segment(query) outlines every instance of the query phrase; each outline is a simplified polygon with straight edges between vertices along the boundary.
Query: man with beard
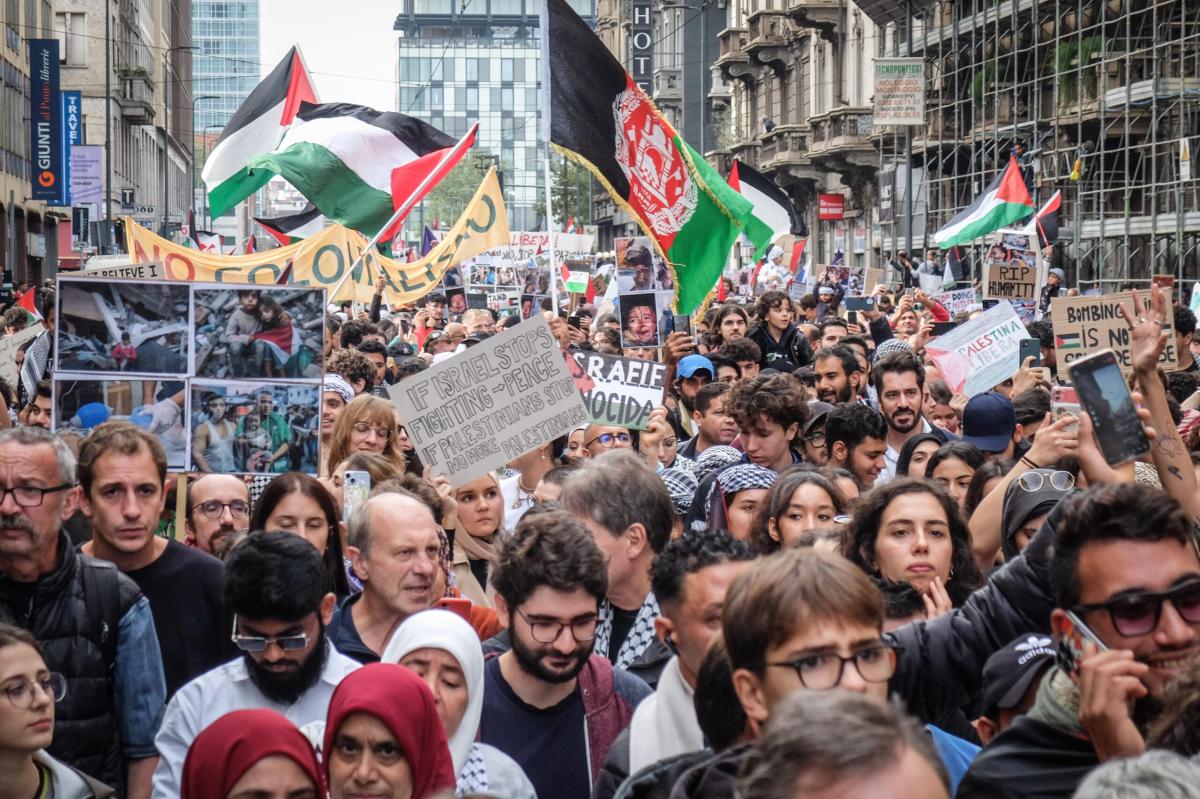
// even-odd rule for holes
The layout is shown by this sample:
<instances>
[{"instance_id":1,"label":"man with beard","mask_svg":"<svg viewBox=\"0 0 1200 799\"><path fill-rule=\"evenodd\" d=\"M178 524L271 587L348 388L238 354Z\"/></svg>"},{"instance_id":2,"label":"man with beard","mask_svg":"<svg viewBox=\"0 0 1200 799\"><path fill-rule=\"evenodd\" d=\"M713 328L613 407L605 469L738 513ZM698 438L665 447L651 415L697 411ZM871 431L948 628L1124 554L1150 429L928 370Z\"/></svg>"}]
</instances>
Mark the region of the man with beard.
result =
<instances>
[{"instance_id":1,"label":"man with beard","mask_svg":"<svg viewBox=\"0 0 1200 799\"><path fill-rule=\"evenodd\" d=\"M1161 714L1165 691L1200 650L1200 565L1192 521L1177 501L1155 489L1136 484L1116 484L1098 487L1065 501L1056 529L1050 576L1056 606L1049 621L1057 639L1070 635L1069 611L1082 621L1104 646L1085 641L1082 659L1063 658L1043 676L1033 707L996 738L972 764L957 797L1073 796L1077 786L1100 762L1140 755L1145 749L1145 728Z\"/></svg>"},{"instance_id":2,"label":"man with beard","mask_svg":"<svg viewBox=\"0 0 1200 799\"><path fill-rule=\"evenodd\" d=\"M931 433L944 443L952 438L941 428L932 426L922 415L923 396L925 375L923 365L913 352L898 351L886 354L875 363L873 370L873 381L881 411L887 427L885 457L886 466L880 481L885 482L894 478L900 451L911 437L924 433Z\"/></svg>"},{"instance_id":3,"label":"man with beard","mask_svg":"<svg viewBox=\"0 0 1200 799\"><path fill-rule=\"evenodd\" d=\"M324 634L335 604L334 594L322 594L322 557L306 539L290 532L254 532L233 550L226 564L224 603L234 615L232 639L243 655L189 682L172 698L155 742L160 758L154 773L154 799L176 799L180 796L181 776L188 747L200 732L218 718L234 710L269 709L281 713L298 726L325 719L333 691L345 676L360 665L335 651Z\"/></svg>"},{"instance_id":4,"label":"man with beard","mask_svg":"<svg viewBox=\"0 0 1200 799\"><path fill-rule=\"evenodd\" d=\"M860 491L864 492L872 488L884 467L885 434L886 424L881 414L863 404L843 404L837 406L828 414L825 429L825 444L827 455L827 465L849 470L859 485Z\"/></svg>"},{"instance_id":5,"label":"man with beard","mask_svg":"<svg viewBox=\"0 0 1200 799\"><path fill-rule=\"evenodd\" d=\"M612 667L608 660L591 654L596 634L600 603L608 590L605 557L583 525L563 510L534 508L523 517L515 533L501 544L493 574L496 609L511 638L511 649L485 664L485 686L479 740L505 752L521 766L540 796L587 799L612 742L629 723L636 705L651 692L639 679Z\"/></svg>"},{"instance_id":6,"label":"man with beard","mask_svg":"<svg viewBox=\"0 0 1200 799\"><path fill-rule=\"evenodd\" d=\"M204 474L188 480L185 525L186 537L184 543L219 558L225 550L224 544L229 535L246 530L249 524L250 502L249 490L244 480L233 475L215 474Z\"/></svg>"},{"instance_id":7,"label":"man with beard","mask_svg":"<svg viewBox=\"0 0 1200 799\"><path fill-rule=\"evenodd\" d=\"M713 446L728 445L739 435L737 425L732 416L726 413L726 405L730 388L730 383L718 382L703 386L696 394L692 402L693 406L692 417L696 432L695 436L680 444L678 454L694 461L704 451Z\"/></svg>"},{"instance_id":8,"label":"man with beard","mask_svg":"<svg viewBox=\"0 0 1200 799\"><path fill-rule=\"evenodd\" d=\"M817 376L817 399L830 404L848 403L856 399L865 380L865 374L854 350L843 344L820 349L814 362L814 370Z\"/></svg>"}]
</instances>

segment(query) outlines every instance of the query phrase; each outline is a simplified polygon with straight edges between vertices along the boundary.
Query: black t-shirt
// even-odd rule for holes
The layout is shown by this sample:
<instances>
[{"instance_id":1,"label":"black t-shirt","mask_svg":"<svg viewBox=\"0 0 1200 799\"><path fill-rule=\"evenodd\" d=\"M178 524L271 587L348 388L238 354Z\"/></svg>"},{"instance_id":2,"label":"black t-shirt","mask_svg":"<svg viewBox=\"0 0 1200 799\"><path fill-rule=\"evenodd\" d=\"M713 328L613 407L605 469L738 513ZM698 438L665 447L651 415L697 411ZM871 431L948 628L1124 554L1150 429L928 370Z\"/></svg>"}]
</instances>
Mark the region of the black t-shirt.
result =
<instances>
[{"instance_id":1,"label":"black t-shirt","mask_svg":"<svg viewBox=\"0 0 1200 799\"><path fill-rule=\"evenodd\" d=\"M608 659L614 662L638 615L640 608L629 611L612 606L613 616L611 633L608 651Z\"/></svg>"},{"instance_id":2,"label":"black t-shirt","mask_svg":"<svg viewBox=\"0 0 1200 799\"><path fill-rule=\"evenodd\" d=\"M170 540L160 558L144 568L127 572L127 576L135 581L149 600L162 655L169 699L184 684L233 658L236 653L230 639L232 617L226 614L223 602L223 562L197 549Z\"/></svg>"},{"instance_id":3,"label":"black t-shirt","mask_svg":"<svg viewBox=\"0 0 1200 799\"><path fill-rule=\"evenodd\" d=\"M485 664L485 691L480 727L480 741L501 750L518 763L535 787L537 796L561 799L589 799L592 785L587 749L584 709L578 688L556 706L544 709L533 707L518 697L500 673L499 658L493 658Z\"/></svg>"}]
</instances>

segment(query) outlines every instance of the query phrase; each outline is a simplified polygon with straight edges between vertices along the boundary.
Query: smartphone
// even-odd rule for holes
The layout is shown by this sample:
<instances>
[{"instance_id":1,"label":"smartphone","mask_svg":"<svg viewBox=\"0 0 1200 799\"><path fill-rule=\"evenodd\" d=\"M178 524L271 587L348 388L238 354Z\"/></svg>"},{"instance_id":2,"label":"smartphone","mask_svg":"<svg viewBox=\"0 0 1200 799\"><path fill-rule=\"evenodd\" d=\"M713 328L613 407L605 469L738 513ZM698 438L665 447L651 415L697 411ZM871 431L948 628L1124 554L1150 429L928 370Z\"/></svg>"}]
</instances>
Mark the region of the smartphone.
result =
<instances>
[{"instance_id":1,"label":"smartphone","mask_svg":"<svg viewBox=\"0 0 1200 799\"><path fill-rule=\"evenodd\" d=\"M679 332L691 335L691 317L690 313L685 315L673 315L673 329L675 332Z\"/></svg>"},{"instance_id":2,"label":"smartphone","mask_svg":"<svg viewBox=\"0 0 1200 799\"><path fill-rule=\"evenodd\" d=\"M873 311L875 308L875 301L874 297L867 296L865 297L848 297L843 300L843 305L847 310L860 311Z\"/></svg>"},{"instance_id":3,"label":"smartphone","mask_svg":"<svg viewBox=\"0 0 1200 799\"><path fill-rule=\"evenodd\" d=\"M1052 421L1056 421L1064 416L1068 415L1077 418L1081 412L1077 393L1074 387L1060 386L1054 386L1051 390L1051 415ZM1070 424L1065 430L1076 430L1077 424Z\"/></svg>"},{"instance_id":4,"label":"smartphone","mask_svg":"<svg viewBox=\"0 0 1200 799\"><path fill-rule=\"evenodd\" d=\"M1058 665L1069 674L1077 674L1079 664L1085 656L1084 641L1091 641L1101 652L1109 649L1090 628L1072 611L1065 611L1067 619L1066 629L1062 631L1059 641L1057 652Z\"/></svg>"},{"instance_id":5,"label":"smartphone","mask_svg":"<svg viewBox=\"0 0 1200 799\"><path fill-rule=\"evenodd\" d=\"M1148 453L1151 447L1114 352L1110 349L1105 349L1070 363L1069 370L1071 381L1076 389L1081 406L1089 415L1095 430L1095 438L1108 464L1114 466L1129 462Z\"/></svg>"},{"instance_id":6,"label":"smartphone","mask_svg":"<svg viewBox=\"0 0 1200 799\"><path fill-rule=\"evenodd\" d=\"M352 512L361 505L366 503L371 489L371 478L369 473L365 471L347 471L344 476L343 483L343 520L349 520Z\"/></svg>"},{"instance_id":7,"label":"smartphone","mask_svg":"<svg viewBox=\"0 0 1200 799\"><path fill-rule=\"evenodd\" d=\"M982 306L985 311L996 306L1002 300L998 299L982 299Z\"/></svg>"},{"instance_id":8,"label":"smartphone","mask_svg":"<svg viewBox=\"0 0 1200 799\"><path fill-rule=\"evenodd\" d=\"M1019 346L1019 362L1023 367L1027 358L1032 357L1035 359L1030 366L1037 367L1041 367L1041 348L1040 341L1036 339L1021 339Z\"/></svg>"},{"instance_id":9,"label":"smartphone","mask_svg":"<svg viewBox=\"0 0 1200 799\"><path fill-rule=\"evenodd\" d=\"M847 309L847 323L854 325L858 325L859 323L857 310L851 310Z\"/></svg>"},{"instance_id":10,"label":"smartphone","mask_svg":"<svg viewBox=\"0 0 1200 799\"><path fill-rule=\"evenodd\" d=\"M576 314L567 317L567 325L577 330L581 329L580 315Z\"/></svg>"},{"instance_id":11,"label":"smartphone","mask_svg":"<svg viewBox=\"0 0 1200 799\"><path fill-rule=\"evenodd\" d=\"M455 613L469 623L471 622L470 611L472 604L470 600L465 598L447 597L443 597L435 603L435 607L449 610Z\"/></svg>"},{"instance_id":12,"label":"smartphone","mask_svg":"<svg viewBox=\"0 0 1200 799\"><path fill-rule=\"evenodd\" d=\"M954 330L957 326L956 322L951 321L949 322L934 322L932 326L932 333L934 337L945 335Z\"/></svg>"}]
</instances>

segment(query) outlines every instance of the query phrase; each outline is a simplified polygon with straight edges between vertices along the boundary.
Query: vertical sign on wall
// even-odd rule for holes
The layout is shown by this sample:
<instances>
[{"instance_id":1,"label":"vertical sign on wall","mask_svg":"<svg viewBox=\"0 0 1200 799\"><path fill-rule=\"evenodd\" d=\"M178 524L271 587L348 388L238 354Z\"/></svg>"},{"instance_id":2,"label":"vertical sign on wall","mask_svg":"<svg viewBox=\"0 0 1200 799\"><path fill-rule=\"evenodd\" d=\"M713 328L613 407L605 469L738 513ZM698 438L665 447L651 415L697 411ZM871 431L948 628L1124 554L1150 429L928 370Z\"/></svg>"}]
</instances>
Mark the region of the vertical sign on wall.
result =
<instances>
[{"instance_id":1,"label":"vertical sign on wall","mask_svg":"<svg viewBox=\"0 0 1200 799\"><path fill-rule=\"evenodd\" d=\"M62 112L61 117L62 128L61 139L64 144L62 148L62 184L63 188L62 199L62 205L72 205L74 201L71 192L71 151L74 146L82 143L82 126L81 91L63 91L61 95Z\"/></svg>"},{"instance_id":2,"label":"vertical sign on wall","mask_svg":"<svg viewBox=\"0 0 1200 799\"><path fill-rule=\"evenodd\" d=\"M45 201L52 205L66 205L66 184L63 164L65 144L63 138L59 74L59 43L57 39L31 39L29 43L30 65L30 111L31 151L33 164L32 179L32 199Z\"/></svg>"},{"instance_id":3,"label":"vertical sign on wall","mask_svg":"<svg viewBox=\"0 0 1200 799\"><path fill-rule=\"evenodd\" d=\"M648 0L634 0L631 4L633 19L630 31L630 54L631 58L630 73L634 80L649 96L653 96L653 38L652 3Z\"/></svg>"}]
</instances>

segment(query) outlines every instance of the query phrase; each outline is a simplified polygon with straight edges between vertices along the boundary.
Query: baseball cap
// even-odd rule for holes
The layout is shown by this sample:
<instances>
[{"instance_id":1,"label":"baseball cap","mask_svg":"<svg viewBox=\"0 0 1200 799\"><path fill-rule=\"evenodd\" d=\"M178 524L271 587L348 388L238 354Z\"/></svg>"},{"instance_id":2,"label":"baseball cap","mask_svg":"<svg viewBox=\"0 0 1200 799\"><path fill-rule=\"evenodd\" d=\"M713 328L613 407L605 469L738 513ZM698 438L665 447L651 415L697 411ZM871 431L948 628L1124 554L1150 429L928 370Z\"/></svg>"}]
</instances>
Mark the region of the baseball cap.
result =
<instances>
[{"instance_id":1,"label":"baseball cap","mask_svg":"<svg viewBox=\"0 0 1200 799\"><path fill-rule=\"evenodd\" d=\"M1016 707L1021 701L1034 681L1040 676L1046 666L1054 662L1056 655L1054 645L1050 637L1040 634L1027 634L1021 636L994 653L986 662L983 671L984 711L988 712Z\"/></svg>"},{"instance_id":2,"label":"baseball cap","mask_svg":"<svg viewBox=\"0 0 1200 799\"><path fill-rule=\"evenodd\" d=\"M805 425L802 433L802 437L808 435L811 430L820 424L823 424L827 416L835 408L832 404L817 400L813 400L808 402L810 415Z\"/></svg>"},{"instance_id":3,"label":"baseball cap","mask_svg":"<svg viewBox=\"0 0 1200 799\"><path fill-rule=\"evenodd\" d=\"M466 336L464 343L468 348L484 341L491 337L492 334L482 331L476 331Z\"/></svg>"},{"instance_id":4,"label":"baseball cap","mask_svg":"<svg viewBox=\"0 0 1200 799\"><path fill-rule=\"evenodd\" d=\"M1015 411L1012 402L1006 397L994 391L990 391L976 395L969 400L963 412L963 441L973 445L985 452L1001 452L1007 448L1016 427Z\"/></svg>"},{"instance_id":5,"label":"baseball cap","mask_svg":"<svg viewBox=\"0 0 1200 799\"><path fill-rule=\"evenodd\" d=\"M679 378L690 378L694 376L697 371L706 370L709 374L710 379L715 377L715 369L711 361L707 358L701 355L689 355L680 360L676 370L676 376Z\"/></svg>"}]
</instances>

